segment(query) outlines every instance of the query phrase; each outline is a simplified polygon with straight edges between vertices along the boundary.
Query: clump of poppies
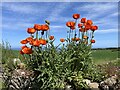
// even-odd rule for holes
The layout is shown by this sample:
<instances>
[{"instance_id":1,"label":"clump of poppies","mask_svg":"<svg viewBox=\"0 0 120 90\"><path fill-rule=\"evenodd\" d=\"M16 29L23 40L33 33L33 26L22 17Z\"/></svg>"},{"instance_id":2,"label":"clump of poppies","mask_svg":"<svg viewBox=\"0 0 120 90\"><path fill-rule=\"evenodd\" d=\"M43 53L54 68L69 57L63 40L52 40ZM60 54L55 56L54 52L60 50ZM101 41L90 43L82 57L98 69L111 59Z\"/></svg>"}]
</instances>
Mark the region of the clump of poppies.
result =
<instances>
[{"instance_id":1,"label":"clump of poppies","mask_svg":"<svg viewBox=\"0 0 120 90\"><path fill-rule=\"evenodd\" d=\"M91 48L92 44L96 42L94 39L94 33L97 29L98 31L98 26L93 24L93 21L91 20L87 20L86 18L82 18L81 19L80 14L73 14L73 21L70 21L66 22L66 26L68 27L67 33L67 37L65 38L60 37L60 44L56 45L54 45L55 37L52 35L50 35L50 22L46 20L45 23L46 24L34 24L33 27L28 28L27 31L27 32L30 36L25 39L21 40L20 43L24 45L21 48L20 53L24 56L28 55L27 60L25 57L28 67L31 69L36 72L37 71L36 75L38 80L33 84L38 85L39 82L39 90L46 89L60 88L64 89L66 85L70 84L70 83L78 90L81 88L85 87L85 83L84 85L83 80L84 79L86 75L88 75L90 71L92 68L91 52Z\"/></svg>"}]
</instances>

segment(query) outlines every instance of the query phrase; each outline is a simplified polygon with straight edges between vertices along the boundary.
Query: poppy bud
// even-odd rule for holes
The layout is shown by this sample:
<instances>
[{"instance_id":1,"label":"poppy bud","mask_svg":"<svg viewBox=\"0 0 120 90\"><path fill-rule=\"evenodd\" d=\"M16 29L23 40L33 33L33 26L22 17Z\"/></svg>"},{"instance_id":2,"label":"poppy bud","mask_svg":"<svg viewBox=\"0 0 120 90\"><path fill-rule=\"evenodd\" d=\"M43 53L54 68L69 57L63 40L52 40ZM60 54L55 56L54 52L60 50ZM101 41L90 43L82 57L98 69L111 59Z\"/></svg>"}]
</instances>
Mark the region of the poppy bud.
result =
<instances>
[{"instance_id":1,"label":"poppy bud","mask_svg":"<svg viewBox=\"0 0 120 90\"><path fill-rule=\"evenodd\" d=\"M91 43L95 43L95 40L91 40Z\"/></svg>"}]
</instances>

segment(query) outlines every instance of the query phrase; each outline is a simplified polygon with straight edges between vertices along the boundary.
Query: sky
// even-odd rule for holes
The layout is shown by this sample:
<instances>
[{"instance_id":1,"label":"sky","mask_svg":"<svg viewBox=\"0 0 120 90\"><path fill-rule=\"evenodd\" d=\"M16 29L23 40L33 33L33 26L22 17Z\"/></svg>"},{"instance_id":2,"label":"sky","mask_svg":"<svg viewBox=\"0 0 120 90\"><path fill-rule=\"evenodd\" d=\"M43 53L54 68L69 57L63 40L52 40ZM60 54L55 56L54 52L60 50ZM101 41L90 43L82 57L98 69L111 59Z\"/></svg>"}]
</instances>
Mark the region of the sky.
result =
<instances>
[{"instance_id":1,"label":"sky","mask_svg":"<svg viewBox=\"0 0 120 90\"><path fill-rule=\"evenodd\" d=\"M95 32L95 38L96 42L97 43L93 44L93 48L99 48L114 47L118 47L118 3L116 2L3 2L1 6L0 4L0 8L2 9L2 24L0 27L2 27L2 40L5 41L9 42L12 48L20 48L22 45L20 43L21 40L24 39L30 35L26 32L27 28L35 26L33 25L36 24L44 24L45 22L43 21L48 20L51 22L50 27L50 31L51 35L54 35L56 40L55 39L55 43L57 46L60 42L59 39L62 38L66 38L67 29L66 24L67 21L74 20L71 16L75 13L79 13L80 14L80 18L86 17L87 19L91 19L95 25L96 25L100 28Z\"/></svg>"}]
</instances>

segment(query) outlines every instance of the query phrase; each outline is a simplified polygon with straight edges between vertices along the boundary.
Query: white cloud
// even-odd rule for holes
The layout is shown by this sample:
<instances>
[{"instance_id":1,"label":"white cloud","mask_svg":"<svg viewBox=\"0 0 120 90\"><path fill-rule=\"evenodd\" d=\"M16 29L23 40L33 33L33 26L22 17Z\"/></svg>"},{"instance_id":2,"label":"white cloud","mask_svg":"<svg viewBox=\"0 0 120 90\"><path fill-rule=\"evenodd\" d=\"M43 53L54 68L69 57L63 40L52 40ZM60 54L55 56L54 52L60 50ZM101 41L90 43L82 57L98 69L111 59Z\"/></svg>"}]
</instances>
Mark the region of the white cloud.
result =
<instances>
[{"instance_id":1,"label":"white cloud","mask_svg":"<svg viewBox=\"0 0 120 90\"><path fill-rule=\"evenodd\" d=\"M7 2L9 3L3 3L2 6L3 11L4 9L10 11L23 14L28 14L37 15L38 13L45 14L46 12L49 8L47 5L47 7L42 5L38 5L40 6L36 5L32 4L33 3L30 4L26 2L26 3L21 2L23 3L18 2L20 3L17 2L13 3ZM38 11L39 8L39 13Z\"/></svg>"},{"instance_id":2,"label":"white cloud","mask_svg":"<svg viewBox=\"0 0 120 90\"><path fill-rule=\"evenodd\" d=\"M33 27L33 24L31 23L25 23L21 22L23 23L19 22L14 23L16 24L11 23L7 23L2 25L2 27L1 25L2 29L7 30L25 30L29 27Z\"/></svg>"},{"instance_id":3,"label":"white cloud","mask_svg":"<svg viewBox=\"0 0 120 90\"><path fill-rule=\"evenodd\" d=\"M107 29L105 30L97 30L95 33L103 34L104 32L104 34L109 33L117 32L116 33L118 32L118 29Z\"/></svg>"},{"instance_id":4,"label":"white cloud","mask_svg":"<svg viewBox=\"0 0 120 90\"><path fill-rule=\"evenodd\" d=\"M110 15L108 14L116 12L118 7L117 3L106 3L102 2L104 3L96 2L97 3L93 2L95 3L89 2L91 3L86 3L86 4L77 8L77 11L83 11L87 12L85 15L85 16L90 18L91 19L97 18L98 17L102 15Z\"/></svg>"},{"instance_id":5,"label":"white cloud","mask_svg":"<svg viewBox=\"0 0 120 90\"><path fill-rule=\"evenodd\" d=\"M54 29L59 28L65 28L63 26L57 25L51 25L53 26L49 26Z\"/></svg>"},{"instance_id":6,"label":"white cloud","mask_svg":"<svg viewBox=\"0 0 120 90\"><path fill-rule=\"evenodd\" d=\"M63 11L68 8L69 4L70 6L69 2L65 3L60 3L62 4L57 3L59 4L55 7L54 8L50 14L49 13L48 19L51 21L60 21L58 22L63 21L67 21L71 18L63 17L62 18L61 13L65 13Z\"/></svg>"}]
</instances>

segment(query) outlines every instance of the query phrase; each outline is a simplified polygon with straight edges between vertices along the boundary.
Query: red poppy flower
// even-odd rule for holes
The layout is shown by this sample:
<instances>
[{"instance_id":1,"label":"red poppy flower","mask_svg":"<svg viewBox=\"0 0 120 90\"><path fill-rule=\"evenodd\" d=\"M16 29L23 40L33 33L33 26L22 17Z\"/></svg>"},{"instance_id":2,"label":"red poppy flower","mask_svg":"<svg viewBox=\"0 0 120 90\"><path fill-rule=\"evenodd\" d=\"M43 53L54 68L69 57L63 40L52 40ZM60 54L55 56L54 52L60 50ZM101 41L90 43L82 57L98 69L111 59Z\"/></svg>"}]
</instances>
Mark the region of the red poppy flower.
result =
<instances>
[{"instance_id":1,"label":"red poppy flower","mask_svg":"<svg viewBox=\"0 0 120 90\"><path fill-rule=\"evenodd\" d=\"M40 43L40 40L36 39L35 39L32 44L33 44L33 46L39 47Z\"/></svg>"},{"instance_id":2,"label":"red poppy flower","mask_svg":"<svg viewBox=\"0 0 120 90\"><path fill-rule=\"evenodd\" d=\"M23 50L20 50L20 54L25 54L21 51Z\"/></svg>"},{"instance_id":3,"label":"red poppy flower","mask_svg":"<svg viewBox=\"0 0 120 90\"><path fill-rule=\"evenodd\" d=\"M79 41L80 39L81 38L76 38L76 41Z\"/></svg>"},{"instance_id":4,"label":"red poppy flower","mask_svg":"<svg viewBox=\"0 0 120 90\"><path fill-rule=\"evenodd\" d=\"M75 38L72 38L72 41L75 41Z\"/></svg>"},{"instance_id":5,"label":"red poppy flower","mask_svg":"<svg viewBox=\"0 0 120 90\"><path fill-rule=\"evenodd\" d=\"M40 44L45 45L47 44L46 40L42 39L39 40Z\"/></svg>"},{"instance_id":6,"label":"red poppy flower","mask_svg":"<svg viewBox=\"0 0 120 90\"><path fill-rule=\"evenodd\" d=\"M70 27L74 27L75 26L75 22L71 21L70 21L66 23L66 26Z\"/></svg>"},{"instance_id":7,"label":"red poppy flower","mask_svg":"<svg viewBox=\"0 0 120 90\"><path fill-rule=\"evenodd\" d=\"M87 20L87 25L92 25L93 24L92 20Z\"/></svg>"},{"instance_id":8,"label":"red poppy flower","mask_svg":"<svg viewBox=\"0 0 120 90\"><path fill-rule=\"evenodd\" d=\"M33 45L34 39L28 43L31 45Z\"/></svg>"},{"instance_id":9,"label":"red poppy flower","mask_svg":"<svg viewBox=\"0 0 120 90\"><path fill-rule=\"evenodd\" d=\"M91 26L89 25L85 25L85 29L87 30L91 29Z\"/></svg>"},{"instance_id":10,"label":"red poppy flower","mask_svg":"<svg viewBox=\"0 0 120 90\"><path fill-rule=\"evenodd\" d=\"M46 24L42 25L41 26L43 31L45 31L49 30L49 26Z\"/></svg>"},{"instance_id":11,"label":"red poppy flower","mask_svg":"<svg viewBox=\"0 0 120 90\"><path fill-rule=\"evenodd\" d=\"M98 29L98 26L91 26L91 30L94 31Z\"/></svg>"},{"instance_id":12,"label":"red poppy flower","mask_svg":"<svg viewBox=\"0 0 120 90\"><path fill-rule=\"evenodd\" d=\"M91 43L95 43L95 40L91 40Z\"/></svg>"},{"instance_id":13,"label":"red poppy flower","mask_svg":"<svg viewBox=\"0 0 120 90\"><path fill-rule=\"evenodd\" d=\"M54 36L50 36L49 39L52 40L54 39Z\"/></svg>"},{"instance_id":14,"label":"red poppy flower","mask_svg":"<svg viewBox=\"0 0 120 90\"><path fill-rule=\"evenodd\" d=\"M33 37L29 37L25 39L28 41L29 42L33 40Z\"/></svg>"},{"instance_id":15,"label":"red poppy flower","mask_svg":"<svg viewBox=\"0 0 120 90\"><path fill-rule=\"evenodd\" d=\"M81 23L85 23L86 22L86 18L82 18L81 21Z\"/></svg>"},{"instance_id":16,"label":"red poppy flower","mask_svg":"<svg viewBox=\"0 0 120 90\"><path fill-rule=\"evenodd\" d=\"M26 40L27 39L23 40L19 43L23 44L27 44L29 42Z\"/></svg>"},{"instance_id":17,"label":"red poppy flower","mask_svg":"<svg viewBox=\"0 0 120 90\"><path fill-rule=\"evenodd\" d=\"M37 31L33 28L28 28L27 31L29 34L33 34Z\"/></svg>"},{"instance_id":18,"label":"red poppy flower","mask_svg":"<svg viewBox=\"0 0 120 90\"><path fill-rule=\"evenodd\" d=\"M80 28L79 31L81 32L85 32L88 31L84 28Z\"/></svg>"},{"instance_id":19,"label":"red poppy flower","mask_svg":"<svg viewBox=\"0 0 120 90\"><path fill-rule=\"evenodd\" d=\"M61 42L65 42L65 39L63 38L60 39Z\"/></svg>"},{"instance_id":20,"label":"red poppy flower","mask_svg":"<svg viewBox=\"0 0 120 90\"><path fill-rule=\"evenodd\" d=\"M28 46L23 46L21 47L22 49L27 47Z\"/></svg>"},{"instance_id":21,"label":"red poppy flower","mask_svg":"<svg viewBox=\"0 0 120 90\"><path fill-rule=\"evenodd\" d=\"M84 25L79 23L78 26L78 28L80 28Z\"/></svg>"},{"instance_id":22,"label":"red poppy flower","mask_svg":"<svg viewBox=\"0 0 120 90\"><path fill-rule=\"evenodd\" d=\"M24 47L21 51L23 52L21 53L28 54L32 54L32 52L33 52L31 48L27 47Z\"/></svg>"},{"instance_id":23,"label":"red poppy flower","mask_svg":"<svg viewBox=\"0 0 120 90\"><path fill-rule=\"evenodd\" d=\"M38 24L34 24L34 29L39 31L42 30L42 26Z\"/></svg>"},{"instance_id":24,"label":"red poppy flower","mask_svg":"<svg viewBox=\"0 0 120 90\"><path fill-rule=\"evenodd\" d=\"M80 18L80 14L73 14L73 18L75 19L79 19Z\"/></svg>"}]
</instances>

